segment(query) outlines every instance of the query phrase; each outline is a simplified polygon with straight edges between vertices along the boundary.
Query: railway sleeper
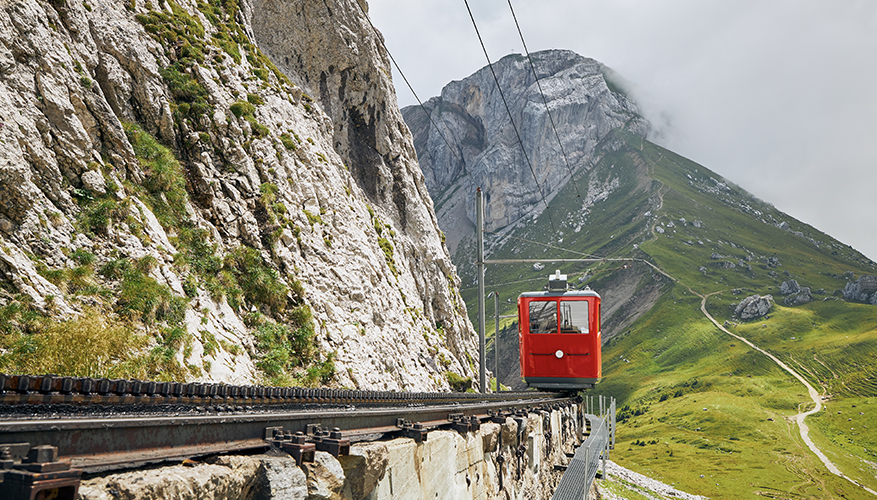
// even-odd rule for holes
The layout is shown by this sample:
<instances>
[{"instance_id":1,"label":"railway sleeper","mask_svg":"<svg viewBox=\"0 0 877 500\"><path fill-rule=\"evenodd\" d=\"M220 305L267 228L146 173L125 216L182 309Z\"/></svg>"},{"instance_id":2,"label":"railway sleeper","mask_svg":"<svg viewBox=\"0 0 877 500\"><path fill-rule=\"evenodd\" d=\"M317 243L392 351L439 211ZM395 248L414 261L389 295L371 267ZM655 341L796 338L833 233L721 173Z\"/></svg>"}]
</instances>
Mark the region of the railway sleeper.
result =
<instances>
[{"instance_id":1,"label":"railway sleeper","mask_svg":"<svg viewBox=\"0 0 877 500\"><path fill-rule=\"evenodd\" d=\"M58 448L47 445L31 447L29 443L15 443L0 446L0 498L7 500L33 500L37 498L54 498L58 500L75 500L81 480L82 470L71 468L70 460L58 460Z\"/></svg>"},{"instance_id":2,"label":"railway sleeper","mask_svg":"<svg viewBox=\"0 0 877 500\"><path fill-rule=\"evenodd\" d=\"M402 431L402 435L413 439L418 444L427 440L428 435L428 431L421 422L412 423L402 418L398 418L396 424Z\"/></svg>"},{"instance_id":3,"label":"railway sleeper","mask_svg":"<svg viewBox=\"0 0 877 500\"><path fill-rule=\"evenodd\" d=\"M350 447L350 440L344 437L340 429L336 427L331 431L323 430L321 424L308 424L308 437L315 445L317 451L324 451L328 452L337 458L341 455L349 455Z\"/></svg>"},{"instance_id":4,"label":"railway sleeper","mask_svg":"<svg viewBox=\"0 0 877 500\"><path fill-rule=\"evenodd\" d=\"M476 416L466 416L462 414L449 414L448 419L451 423L451 428L463 434L467 433L471 431L477 432L480 428L480 419Z\"/></svg>"}]
</instances>

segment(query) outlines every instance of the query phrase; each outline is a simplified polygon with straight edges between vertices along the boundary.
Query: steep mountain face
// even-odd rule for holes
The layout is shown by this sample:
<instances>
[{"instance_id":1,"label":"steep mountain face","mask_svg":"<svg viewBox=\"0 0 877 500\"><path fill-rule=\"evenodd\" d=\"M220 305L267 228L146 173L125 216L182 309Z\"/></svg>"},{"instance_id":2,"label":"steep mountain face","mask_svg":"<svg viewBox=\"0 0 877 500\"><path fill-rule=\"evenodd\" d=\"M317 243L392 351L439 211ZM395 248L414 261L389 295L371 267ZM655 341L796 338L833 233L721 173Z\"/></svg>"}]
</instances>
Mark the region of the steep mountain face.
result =
<instances>
[{"instance_id":1,"label":"steep mountain face","mask_svg":"<svg viewBox=\"0 0 877 500\"><path fill-rule=\"evenodd\" d=\"M488 70L449 85L425 106L435 126L418 106L404 109L443 230L455 250L454 258L464 282L463 295L475 312L474 191L473 182L483 186L486 202L487 256L498 259L545 259L531 264L487 266L487 291L498 291L502 299L500 315L514 314L514 298L522 291L541 289L548 273L558 268L569 274L577 287L591 286L602 295L604 340L625 332L679 282L704 293L735 289L736 302L756 292L760 297L775 293L777 301L798 305L827 298L855 297L863 303L871 299L868 276L875 274L875 263L848 246L774 208L712 172L646 140L648 125L606 67L568 51L545 51L532 57L573 173L570 177L527 61L519 56L506 56L496 66L513 115L550 207L545 209ZM552 264L552 259L584 257L634 259L629 261ZM500 367L501 380L514 387L518 381L513 367ZM508 346L501 342L500 353L517 350L514 338ZM436 132L436 126L444 131L456 157ZM493 303L487 302L488 321L493 314ZM648 261L668 274L662 273L640 261ZM515 321L506 319L503 328Z\"/></svg>"},{"instance_id":2,"label":"steep mountain face","mask_svg":"<svg viewBox=\"0 0 877 500\"><path fill-rule=\"evenodd\" d=\"M520 387L515 299L520 292L543 289L548 274L559 268L576 288L590 287L602 295L603 380L589 393L618 398L617 460L691 492L715 498L739 498L788 491L788 496L861 496L863 491L846 479L832 475L786 424L812 403L805 386L776 363L776 358L819 391L829 409L806 418L812 438L846 475L874 489L873 458L877 444L867 412L877 393L877 265L861 253L755 197L714 172L647 140L641 119L607 121L616 127L601 133L571 177L553 188L547 210L534 203L535 185L525 163L514 166L483 161L476 164L474 151L496 151L517 139L462 134L483 122L483 130L501 129L509 121L501 102L447 136L456 151L461 152L473 179L464 174L453 156L432 148L434 127L425 138L424 113L410 108L403 111L415 135L416 146L448 241L458 241L453 257L464 283L461 291L474 314L476 273L471 209L449 208L455 199L460 207L474 203L474 191L466 182L483 184L490 222L487 253L490 259L532 259L527 264L487 265L485 291L499 294L500 335L489 342L500 347L499 379L505 386ZM439 128L464 112L437 104L446 99L447 89L429 107ZM520 66L516 77L504 72L507 95L529 88L527 68ZM548 124L541 130L528 130L525 135L545 138L541 148L559 147ZM561 110L585 106L562 99L547 102L558 123ZM541 104L540 96L511 107L517 117ZM505 170L522 171L513 197ZM493 331L494 302L486 301L488 337ZM530 209L517 219L502 217L521 207ZM552 261L586 257L596 261L576 263ZM589 121L560 126L589 130ZM622 102L616 86L604 91ZM719 329L704 315L706 310L724 329ZM575 145L580 136L560 135ZM493 367L495 350L489 350L488 366ZM563 142L567 153L581 149ZM749 341L774 357L749 347ZM515 58L505 58L506 72ZM468 78L447 88L461 88Z\"/></svg>"},{"instance_id":3,"label":"steep mountain face","mask_svg":"<svg viewBox=\"0 0 877 500\"><path fill-rule=\"evenodd\" d=\"M179 379L228 382L323 383L354 388L417 390L447 389L446 372L474 376L474 337L457 289L459 282L441 236L407 130L395 103L386 53L364 15L365 3L352 0L285 2L265 0L222 1L162 0L69 2L68 0L4 2L0 15L0 266L3 324L0 341L0 371L49 370L74 375ZM53 358L49 351L75 335L106 342L113 331L113 348L94 348L82 366Z\"/></svg>"},{"instance_id":4,"label":"steep mountain face","mask_svg":"<svg viewBox=\"0 0 877 500\"><path fill-rule=\"evenodd\" d=\"M443 88L441 96L429 99L424 105L429 117L420 106L408 106L401 111L412 132L427 186L436 204L440 225L446 234L449 248L455 252L463 234L471 231L475 219L474 190L478 185L485 191L485 226L487 230L509 229L525 217L541 213L545 208L544 200L550 201L569 180L572 172L588 170L594 161L594 148L609 132L623 126L646 138L649 124L639 116L636 105L617 89L612 71L596 61L565 50L549 50L531 54L538 82L526 58L519 55L506 56L493 65L514 121L512 125L490 69L486 67L460 81L451 82ZM551 111L550 117L540 94L540 86ZM560 138L558 143L552 121Z\"/></svg>"}]
</instances>

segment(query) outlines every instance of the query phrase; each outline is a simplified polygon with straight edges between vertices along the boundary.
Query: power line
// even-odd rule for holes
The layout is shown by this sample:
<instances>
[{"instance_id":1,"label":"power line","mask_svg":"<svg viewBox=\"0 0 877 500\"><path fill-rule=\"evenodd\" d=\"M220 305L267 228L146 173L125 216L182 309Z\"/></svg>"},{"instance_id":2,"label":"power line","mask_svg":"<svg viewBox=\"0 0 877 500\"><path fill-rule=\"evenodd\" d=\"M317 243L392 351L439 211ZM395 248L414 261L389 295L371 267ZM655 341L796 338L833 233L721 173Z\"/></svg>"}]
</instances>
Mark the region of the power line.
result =
<instances>
[{"instance_id":1,"label":"power line","mask_svg":"<svg viewBox=\"0 0 877 500\"><path fill-rule=\"evenodd\" d=\"M544 104L553 130L558 142L563 157L570 174L570 180L573 184L577 194L578 198L582 198L581 194L575 181L573 171L560 139L556 126L545 96L541 86L540 80L536 72L535 67L527 47L520 27L510 0L507 0L518 32L527 58L529 62L540 94Z\"/></svg>"},{"instance_id":2,"label":"power line","mask_svg":"<svg viewBox=\"0 0 877 500\"><path fill-rule=\"evenodd\" d=\"M432 118L431 114L425 107L423 103L414 90L412 86L386 45L373 24L368 14L364 9L360 2L355 2L358 5L378 41L386 52L396 69L402 77L414 97L430 122L435 128L451 153L461 166L463 170L468 176L475 186L479 185L467 168L465 163L461 158L457 156L455 149L450 143ZM452 132L443 119L440 112L439 117L447 129Z\"/></svg>"},{"instance_id":3,"label":"power line","mask_svg":"<svg viewBox=\"0 0 877 500\"><path fill-rule=\"evenodd\" d=\"M538 190L545 205L547 214L553 231L557 232L551 215L550 209L531 162L527 154L517 127L514 122L509 106L499 84L498 79L488 54L484 43L468 3L468 0L464 0L469 15L487 61L494 80L510 120L511 125L514 131L521 148L523 155L532 174Z\"/></svg>"},{"instance_id":4,"label":"power line","mask_svg":"<svg viewBox=\"0 0 877 500\"><path fill-rule=\"evenodd\" d=\"M605 257L603 257L574 250L560 247L524 238L507 235L506 234L505 238L517 240L533 244L539 245L544 247L572 253L580 255L586 257L597 258L601 259ZM485 233L488 233L500 235L500 233L494 231L484 230Z\"/></svg>"},{"instance_id":5,"label":"power line","mask_svg":"<svg viewBox=\"0 0 877 500\"><path fill-rule=\"evenodd\" d=\"M591 278L595 277L600 274L612 271L616 271L624 268L623 264L622 266L610 267L594 270L588 269L590 270L568 273L567 276L571 278L577 276L590 275ZM512 285L538 281L544 282L546 277L541 277L531 278L484 285L488 288L497 288ZM478 287L467 287L463 288L460 288L460 291L467 291L476 290ZM638 259L630 259L633 261L638 261ZM546 260L547 263L550 260Z\"/></svg>"}]
</instances>

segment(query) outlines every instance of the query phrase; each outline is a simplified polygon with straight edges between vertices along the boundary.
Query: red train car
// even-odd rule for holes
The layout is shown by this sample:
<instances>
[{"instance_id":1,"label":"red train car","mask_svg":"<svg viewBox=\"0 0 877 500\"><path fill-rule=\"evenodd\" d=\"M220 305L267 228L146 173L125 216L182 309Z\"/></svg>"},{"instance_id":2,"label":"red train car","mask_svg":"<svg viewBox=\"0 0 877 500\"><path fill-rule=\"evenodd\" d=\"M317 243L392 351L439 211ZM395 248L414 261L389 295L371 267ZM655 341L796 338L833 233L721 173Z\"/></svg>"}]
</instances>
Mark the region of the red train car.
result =
<instances>
[{"instance_id":1,"label":"red train car","mask_svg":"<svg viewBox=\"0 0 877 500\"><path fill-rule=\"evenodd\" d=\"M570 391L592 388L602 375L601 360L600 295L588 288L584 290L567 290L566 276L557 271L556 275L550 277L548 291L522 293L518 299L519 338L521 373L528 386L543 390L555 390Z\"/></svg>"}]
</instances>

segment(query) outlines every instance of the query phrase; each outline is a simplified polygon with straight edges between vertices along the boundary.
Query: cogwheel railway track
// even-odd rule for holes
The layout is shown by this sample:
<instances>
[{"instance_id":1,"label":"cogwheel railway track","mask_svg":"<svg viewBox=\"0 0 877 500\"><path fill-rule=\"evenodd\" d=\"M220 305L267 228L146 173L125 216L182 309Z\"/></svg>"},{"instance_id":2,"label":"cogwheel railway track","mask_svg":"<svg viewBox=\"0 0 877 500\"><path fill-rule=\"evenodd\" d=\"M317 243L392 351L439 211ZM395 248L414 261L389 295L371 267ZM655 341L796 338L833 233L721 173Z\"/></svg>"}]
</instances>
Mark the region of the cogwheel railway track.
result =
<instances>
[{"instance_id":1,"label":"cogwheel railway track","mask_svg":"<svg viewBox=\"0 0 877 500\"><path fill-rule=\"evenodd\" d=\"M406 436L422 442L431 430L443 428L466 432L477 430L485 419L504 423L507 417L526 418L526 412L544 411L581 402L575 395L533 392L481 394L441 393L417 393L182 383L0 374L0 475L0 497L12 499L9 488L26 488L29 495L38 489L61 488L77 486L82 472L96 472L214 454L277 448L288 452L299 462L311 460L316 449L337 455L346 454L352 441L371 440L383 436Z\"/></svg>"}]
</instances>

